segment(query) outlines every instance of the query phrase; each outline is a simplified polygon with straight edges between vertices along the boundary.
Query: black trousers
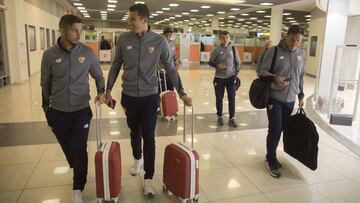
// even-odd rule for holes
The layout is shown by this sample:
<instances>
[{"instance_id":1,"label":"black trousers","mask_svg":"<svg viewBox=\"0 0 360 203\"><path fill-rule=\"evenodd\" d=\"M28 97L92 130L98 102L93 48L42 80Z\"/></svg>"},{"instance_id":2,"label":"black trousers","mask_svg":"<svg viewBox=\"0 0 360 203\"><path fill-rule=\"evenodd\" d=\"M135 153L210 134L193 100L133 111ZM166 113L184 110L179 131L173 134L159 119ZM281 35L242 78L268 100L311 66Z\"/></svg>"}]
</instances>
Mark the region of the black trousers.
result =
<instances>
[{"instance_id":1,"label":"black trousers","mask_svg":"<svg viewBox=\"0 0 360 203\"><path fill-rule=\"evenodd\" d=\"M229 106L229 115L232 119L235 115L235 105L236 87L235 88L236 81L236 77L235 75L228 78L221 78L215 77L213 81L215 91L216 101L217 116L222 116L223 106L223 100L225 88L226 88L228 98Z\"/></svg>"},{"instance_id":2,"label":"black trousers","mask_svg":"<svg viewBox=\"0 0 360 203\"><path fill-rule=\"evenodd\" d=\"M74 112L65 112L50 108L46 114L47 120L61 147L70 166L74 170L73 183L73 190L83 190L87 180L88 163L87 144L91 118L92 118L92 112L89 106L85 108Z\"/></svg>"},{"instance_id":3,"label":"black trousers","mask_svg":"<svg viewBox=\"0 0 360 203\"><path fill-rule=\"evenodd\" d=\"M160 101L159 94L156 94L144 97L133 97L122 93L121 103L125 111L127 119L127 124L130 129L132 151L134 159L141 159L142 155L142 145L141 138L144 143L143 149L144 163L144 168L145 172L144 179L152 179L155 171L154 167L155 163L155 129L157 121L157 117L159 109L159 103Z\"/></svg>"}]
</instances>

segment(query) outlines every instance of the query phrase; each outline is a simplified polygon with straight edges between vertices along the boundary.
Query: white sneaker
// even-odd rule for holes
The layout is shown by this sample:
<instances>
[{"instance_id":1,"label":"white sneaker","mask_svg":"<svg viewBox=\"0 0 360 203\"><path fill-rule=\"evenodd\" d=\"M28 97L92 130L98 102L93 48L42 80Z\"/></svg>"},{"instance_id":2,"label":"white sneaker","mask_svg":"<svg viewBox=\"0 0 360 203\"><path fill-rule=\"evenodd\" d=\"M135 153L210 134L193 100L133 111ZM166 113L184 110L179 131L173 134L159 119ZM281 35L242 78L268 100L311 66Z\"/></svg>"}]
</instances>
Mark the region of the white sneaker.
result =
<instances>
[{"instance_id":1,"label":"white sneaker","mask_svg":"<svg viewBox=\"0 0 360 203\"><path fill-rule=\"evenodd\" d=\"M144 193L145 195L152 196L156 194L155 189L154 187L151 179L145 179L144 184Z\"/></svg>"},{"instance_id":2,"label":"white sneaker","mask_svg":"<svg viewBox=\"0 0 360 203\"><path fill-rule=\"evenodd\" d=\"M130 174L133 176L139 175L142 165L143 167L144 162L142 158L138 160L135 159L133 165L132 165L130 170Z\"/></svg>"},{"instance_id":3,"label":"white sneaker","mask_svg":"<svg viewBox=\"0 0 360 203\"><path fill-rule=\"evenodd\" d=\"M83 197L83 195L81 190L73 190L73 203L83 203L82 195Z\"/></svg>"}]
</instances>

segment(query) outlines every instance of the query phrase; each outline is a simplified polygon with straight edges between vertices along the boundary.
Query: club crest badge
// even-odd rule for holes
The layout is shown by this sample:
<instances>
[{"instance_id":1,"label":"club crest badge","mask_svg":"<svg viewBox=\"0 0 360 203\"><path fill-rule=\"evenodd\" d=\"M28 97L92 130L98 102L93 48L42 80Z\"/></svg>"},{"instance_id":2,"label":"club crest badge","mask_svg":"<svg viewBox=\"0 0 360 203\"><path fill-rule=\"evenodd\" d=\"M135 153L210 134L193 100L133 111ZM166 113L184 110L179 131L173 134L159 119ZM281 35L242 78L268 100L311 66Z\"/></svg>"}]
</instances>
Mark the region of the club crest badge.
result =
<instances>
[{"instance_id":1,"label":"club crest badge","mask_svg":"<svg viewBox=\"0 0 360 203\"><path fill-rule=\"evenodd\" d=\"M148 51L151 55L154 51L155 49L155 47L148 47Z\"/></svg>"},{"instance_id":2,"label":"club crest badge","mask_svg":"<svg viewBox=\"0 0 360 203\"><path fill-rule=\"evenodd\" d=\"M78 59L81 64L85 61L85 57L78 57Z\"/></svg>"}]
</instances>

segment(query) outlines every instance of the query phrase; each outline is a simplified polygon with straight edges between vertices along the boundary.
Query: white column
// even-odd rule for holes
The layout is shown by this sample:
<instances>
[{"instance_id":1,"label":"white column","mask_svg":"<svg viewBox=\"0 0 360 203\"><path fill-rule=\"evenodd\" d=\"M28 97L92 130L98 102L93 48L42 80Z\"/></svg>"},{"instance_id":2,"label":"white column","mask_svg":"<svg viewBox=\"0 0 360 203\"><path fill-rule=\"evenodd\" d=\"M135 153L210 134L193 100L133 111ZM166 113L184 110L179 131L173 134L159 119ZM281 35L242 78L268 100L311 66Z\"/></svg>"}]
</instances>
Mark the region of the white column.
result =
<instances>
[{"instance_id":1,"label":"white column","mask_svg":"<svg viewBox=\"0 0 360 203\"><path fill-rule=\"evenodd\" d=\"M219 30L219 22L218 18L213 18L211 22L211 27L212 31L215 30Z\"/></svg>"},{"instance_id":2,"label":"white column","mask_svg":"<svg viewBox=\"0 0 360 203\"><path fill-rule=\"evenodd\" d=\"M7 8L8 8L5 12L5 24L7 44L8 53L9 61L9 68L11 84L25 82L28 78L27 58L26 47L25 31L24 14L24 0L5 0L4 3ZM36 28L36 35L39 35L38 28Z\"/></svg>"},{"instance_id":3,"label":"white column","mask_svg":"<svg viewBox=\"0 0 360 203\"><path fill-rule=\"evenodd\" d=\"M281 39L281 30L283 13L283 9L281 8L272 8L271 11L271 19L270 36L270 40L272 40L276 45Z\"/></svg>"},{"instance_id":4,"label":"white column","mask_svg":"<svg viewBox=\"0 0 360 203\"><path fill-rule=\"evenodd\" d=\"M329 0L328 3L327 16L326 18L324 40L320 65L320 69L317 80L317 84L316 97L317 95L316 102L321 97L328 100L330 96L330 89L332 83L334 64L336 49L336 45L343 45L345 41L345 37L348 17L349 4L349 0Z\"/></svg>"},{"instance_id":5,"label":"white column","mask_svg":"<svg viewBox=\"0 0 360 203\"><path fill-rule=\"evenodd\" d=\"M188 23L184 23L183 26L184 33L185 32L189 32L189 27Z\"/></svg>"}]
</instances>

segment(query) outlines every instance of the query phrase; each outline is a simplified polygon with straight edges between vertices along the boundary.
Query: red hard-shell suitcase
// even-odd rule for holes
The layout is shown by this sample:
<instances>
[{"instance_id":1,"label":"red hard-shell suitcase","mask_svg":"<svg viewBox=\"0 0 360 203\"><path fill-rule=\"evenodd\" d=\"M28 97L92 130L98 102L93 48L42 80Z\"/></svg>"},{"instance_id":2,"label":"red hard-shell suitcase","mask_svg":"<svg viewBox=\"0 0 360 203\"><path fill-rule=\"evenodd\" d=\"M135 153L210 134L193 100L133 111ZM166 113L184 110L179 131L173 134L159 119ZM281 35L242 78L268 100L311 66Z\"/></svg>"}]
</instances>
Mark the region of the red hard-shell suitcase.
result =
<instances>
[{"instance_id":1,"label":"red hard-shell suitcase","mask_svg":"<svg viewBox=\"0 0 360 203\"><path fill-rule=\"evenodd\" d=\"M158 71L158 76L160 88L160 95L161 101L160 108L161 116L168 117L173 117L177 114L178 110L178 106L177 102L176 93L173 91L167 90L166 78L166 74L164 69L162 69ZM161 83L161 79L160 74L163 74L163 78L165 86L165 90L163 91Z\"/></svg>"},{"instance_id":2,"label":"red hard-shell suitcase","mask_svg":"<svg viewBox=\"0 0 360 203\"><path fill-rule=\"evenodd\" d=\"M192 114L192 129L191 133L192 137L192 146L191 148L185 145L185 126L185 106L184 109L184 118L183 143L171 144L167 146L166 145L164 158L163 177L163 188L165 192L169 191L184 202L188 200L198 201L199 191L199 155L196 150L192 149L193 145L193 111Z\"/></svg>"},{"instance_id":3,"label":"red hard-shell suitcase","mask_svg":"<svg viewBox=\"0 0 360 203\"><path fill-rule=\"evenodd\" d=\"M95 169L96 189L96 193L98 202L107 201L111 201L118 202L119 195L121 186L121 154L120 145L118 142L108 141L102 143L100 135L101 135L100 130L100 108L99 104L96 104L96 130L97 144L98 150L95 155Z\"/></svg>"}]
</instances>

